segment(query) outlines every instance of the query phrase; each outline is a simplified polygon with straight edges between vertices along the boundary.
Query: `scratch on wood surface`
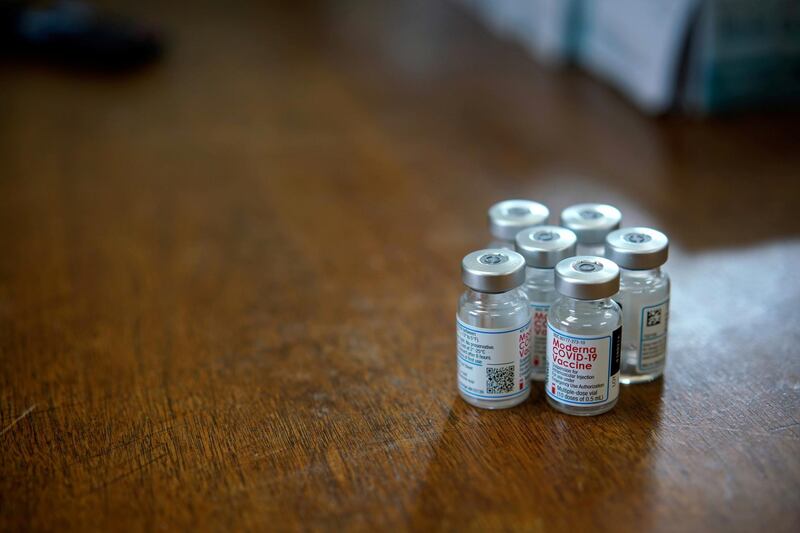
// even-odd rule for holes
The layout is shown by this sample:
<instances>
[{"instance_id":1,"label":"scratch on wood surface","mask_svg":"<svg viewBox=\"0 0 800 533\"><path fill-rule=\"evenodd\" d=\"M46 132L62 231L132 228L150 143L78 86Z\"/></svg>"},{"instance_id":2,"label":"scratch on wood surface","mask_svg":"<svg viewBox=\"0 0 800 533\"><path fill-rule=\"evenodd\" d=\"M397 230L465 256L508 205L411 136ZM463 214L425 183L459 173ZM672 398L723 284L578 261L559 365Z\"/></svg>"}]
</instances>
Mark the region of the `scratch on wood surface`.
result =
<instances>
[{"instance_id":1,"label":"scratch on wood surface","mask_svg":"<svg viewBox=\"0 0 800 533\"><path fill-rule=\"evenodd\" d=\"M26 416L30 414L35 408L37 404L33 404L20 415L15 419L5 428L0 432L0 436L4 435L7 432L21 420Z\"/></svg>"},{"instance_id":2,"label":"scratch on wood surface","mask_svg":"<svg viewBox=\"0 0 800 533\"><path fill-rule=\"evenodd\" d=\"M327 463L335 479L343 486L347 486L347 468L343 459L335 447L330 447L326 453L326 457Z\"/></svg>"},{"instance_id":3,"label":"scratch on wood surface","mask_svg":"<svg viewBox=\"0 0 800 533\"><path fill-rule=\"evenodd\" d=\"M112 485L148 468L152 464L168 456L170 452L166 451L161 454L146 461L146 462L138 464L136 467L132 468L113 478L93 487L88 491L91 493L103 490Z\"/></svg>"},{"instance_id":4,"label":"scratch on wood surface","mask_svg":"<svg viewBox=\"0 0 800 533\"><path fill-rule=\"evenodd\" d=\"M121 450L144 440L159 436L172 430L188 427L188 422L174 426L169 425L157 431L150 432L121 441L104 448L97 452L85 455L66 465L70 467L79 464L85 464L95 459L99 459L110 456L114 452ZM166 446L168 443L162 442L149 448L148 451L156 448L160 446ZM177 420L177 416L166 421Z\"/></svg>"},{"instance_id":5,"label":"scratch on wood surface","mask_svg":"<svg viewBox=\"0 0 800 533\"><path fill-rule=\"evenodd\" d=\"M796 437L792 435L786 435L778 434L779 431L793 426L793 424L772 428L767 431L752 430L748 428L737 428L709 425L698 425L679 423L664 423L661 427L668 427L704 431L720 431L737 435L744 437L749 436L771 437L776 438L792 440L800 440Z\"/></svg>"},{"instance_id":6,"label":"scratch on wood surface","mask_svg":"<svg viewBox=\"0 0 800 533\"><path fill-rule=\"evenodd\" d=\"M385 451L389 451L400 448L414 448L425 445L432 445L436 443L440 437L440 432L434 431L422 432L416 435L412 435L395 438L374 439L365 443L366 451L361 453L369 453L376 452L381 450ZM374 449L377 445L378 449Z\"/></svg>"},{"instance_id":7,"label":"scratch on wood surface","mask_svg":"<svg viewBox=\"0 0 800 533\"><path fill-rule=\"evenodd\" d=\"M775 427L769 429L770 432L777 432L796 427L800 425L800 422L793 422L791 423Z\"/></svg>"}]
</instances>

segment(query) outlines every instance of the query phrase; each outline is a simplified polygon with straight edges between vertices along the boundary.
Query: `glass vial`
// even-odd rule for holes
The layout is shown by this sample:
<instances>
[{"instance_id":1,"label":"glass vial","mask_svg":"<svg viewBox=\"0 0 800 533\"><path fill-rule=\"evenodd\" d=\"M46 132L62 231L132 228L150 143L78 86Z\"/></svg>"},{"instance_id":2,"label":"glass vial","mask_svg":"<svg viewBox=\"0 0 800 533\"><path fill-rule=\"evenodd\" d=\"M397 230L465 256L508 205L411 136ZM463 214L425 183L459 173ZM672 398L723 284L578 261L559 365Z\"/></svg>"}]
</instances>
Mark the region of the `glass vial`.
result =
<instances>
[{"instance_id":1,"label":"glass vial","mask_svg":"<svg viewBox=\"0 0 800 533\"><path fill-rule=\"evenodd\" d=\"M521 289L527 296L532 318L531 333L531 380L544 381L546 377L547 315L552 302L557 298L554 277L554 267L563 259L575 256L576 246L576 235L570 230L556 226L539 226L519 232L516 237L516 250L526 260L526 280Z\"/></svg>"},{"instance_id":2,"label":"glass vial","mask_svg":"<svg viewBox=\"0 0 800 533\"><path fill-rule=\"evenodd\" d=\"M617 401L619 392L620 356L622 329L622 319L619 306L611 299L619 290L619 267L609 259L593 256L578 256L560 261L555 269L555 287L560 296L551 306L548 316L547 355L547 380L545 386L548 403L557 410L568 414L589 416L603 413L613 408Z\"/></svg>"},{"instance_id":3,"label":"glass vial","mask_svg":"<svg viewBox=\"0 0 800 533\"><path fill-rule=\"evenodd\" d=\"M573 231L578 238L577 255L603 256L605 239L608 233L620 227L622 215L618 209L610 205L594 203L585 203L569 206L561 212L561 225Z\"/></svg>"},{"instance_id":4,"label":"glass vial","mask_svg":"<svg viewBox=\"0 0 800 533\"><path fill-rule=\"evenodd\" d=\"M546 224L549 216L549 209L541 203L527 200L513 199L496 203L489 208L488 215L490 232L493 240L487 248L506 248L511 250L515 248L514 240L518 232L524 229L539 225Z\"/></svg>"},{"instance_id":5,"label":"glass vial","mask_svg":"<svg viewBox=\"0 0 800 533\"><path fill-rule=\"evenodd\" d=\"M654 380L663 374L666 360L670 289L670 279L661 269L668 256L668 238L662 232L644 227L631 227L611 232L606 239L606 256L617 263L621 269L620 291L615 298L622 308L624 327L623 337L621 382L625 384L640 383Z\"/></svg>"},{"instance_id":6,"label":"glass vial","mask_svg":"<svg viewBox=\"0 0 800 533\"><path fill-rule=\"evenodd\" d=\"M526 297L518 288L525 280L525 262L521 255L509 249L487 249L470 253L462 259L462 280L467 288L459 300L457 315L457 379L460 395L467 403L481 408L496 409L512 407L524 401L530 394L530 356L529 345L531 316Z\"/></svg>"}]
</instances>

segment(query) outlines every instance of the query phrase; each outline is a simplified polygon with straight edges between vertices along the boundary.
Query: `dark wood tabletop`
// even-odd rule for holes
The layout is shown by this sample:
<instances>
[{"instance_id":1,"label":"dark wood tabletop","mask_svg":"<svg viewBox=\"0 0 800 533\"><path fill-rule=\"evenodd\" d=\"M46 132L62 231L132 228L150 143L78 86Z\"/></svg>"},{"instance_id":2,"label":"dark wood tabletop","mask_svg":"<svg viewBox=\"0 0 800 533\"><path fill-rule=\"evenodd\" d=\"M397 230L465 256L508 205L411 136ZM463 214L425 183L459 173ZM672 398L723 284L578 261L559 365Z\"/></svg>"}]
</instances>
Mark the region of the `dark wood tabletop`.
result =
<instances>
[{"instance_id":1,"label":"dark wood tabletop","mask_svg":"<svg viewBox=\"0 0 800 533\"><path fill-rule=\"evenodd\" d=\"M0 68L0 530L308 530L743 531L796 532L800 527L800 168L798 115L775 112L711 118L645 117L614 91L576 70L539 67L521 48L494 38L452 2L363 2L246 3L206 2L180 6L151 2L122 4L124 12L161 23L172 46L161 64L128 74L101 76L15 62ZM623 389L616 409L602 416L579 419L549 409L538 386L527 403L496 413L469 407L457 395L455 380L455 313L462 255L487 243L486 210L493 202L514 197L537 199L556 212L577 201L605 201L621 208L625 225L650 224L671 237L672 312L665 379Z\"/></svg>"}]
</instances>

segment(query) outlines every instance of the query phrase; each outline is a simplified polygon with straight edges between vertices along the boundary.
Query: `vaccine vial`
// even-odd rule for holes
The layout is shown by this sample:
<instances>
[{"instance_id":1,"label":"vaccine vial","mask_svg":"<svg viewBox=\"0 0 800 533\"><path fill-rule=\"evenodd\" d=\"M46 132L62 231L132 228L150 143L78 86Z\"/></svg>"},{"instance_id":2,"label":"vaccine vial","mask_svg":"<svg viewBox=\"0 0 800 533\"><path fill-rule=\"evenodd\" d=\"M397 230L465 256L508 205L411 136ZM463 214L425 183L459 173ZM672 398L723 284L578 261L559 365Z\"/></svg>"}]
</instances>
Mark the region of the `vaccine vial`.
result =
<instances>
[{"instance_id":1,"label":"vaccine vial","mask_svg":"<svg viewBox=\"0 0 800 533\"><path fill-rule=\"evenodd\" d=\"M529 350L531 318L527 299L519 288L525 280L525 262L521 255L509 249L488 249L472 252L462 259L462 280L466 288L459 301L457 315L457 379L460 395L469 404L486 409L501 409L517 405L530 396L530 354Z\"/></svg>"},{"instance_id":2,"label":"vaccine vial","mask_svg":"<svg viewBox=\"0 0 800 533\"><path fill-rule=\"evenodd\" d=\"M570 206L563 210L561 214L561 225L573 231L578 238L577 255L603 256L606 234L620 227L622 215L618 209L610 205L594 203L584 203Z\"/></svg>"},{"instance_id":3,"label":"vaccine vial","mask_svg":"<svg viewBox=\"0 0 800 533\"><path fill-rule=\"evenodd\" d=\"M491 206L488 212L489 225L492 238L489 248L505 248L514 250L515 246L514 241L517 233L524 229L539 225L546 224L549 216L549 209L541 203L527 200L513 199L500 202Z\"/></svg>"},{"instance_id":4,"label":"vaccine vial","mask_svg":"<svg viewBox=\"0 0 800 533\"><path fill-rule=\"evenodd\" d=\"M548 316L547 353L547 378L545 387L548 403L557 410L568 414L589 416L603 413L613 408L618 399L619 389L622 319L619 306L611 299L619 290L619 268L613 261L596 256L578 256L560 261L555 268L555 287L560 296L551 306Z\"/></svg>"},{"instance_id":5,"label":"vaccine vial","mask_svg":"<svg viewBox=\"0 0 800 533\"><path fill-rule=\"evenodd\" d=\"M526 280L521 289L527 296L532 318L531 329L531 380L544 381L546 376L547 316L550 307L557 297L555 288L554 267L563 259L575 256L576 246L576 236L572 231L562 227L546 225L523 230L516 235L516 250L526 260Z\"/></svg>"},{"instance_id":6,"label":"vaccine vial","mask_svg":"<svg viewBox=\"0 0 800 533\"><path fill-rule=\"evenodd\" d=\"M639 383L654 380L663 374L666 360L667 332L669 313L670 279L661 269L668 256L668 238L662 232L644 227L633 227L616 230L606 237L606 256L617 263L621 270L620 291L615 298L622 308L624 326L623 337L621 382L625 384Z\"/></svg>"}]
</instances>

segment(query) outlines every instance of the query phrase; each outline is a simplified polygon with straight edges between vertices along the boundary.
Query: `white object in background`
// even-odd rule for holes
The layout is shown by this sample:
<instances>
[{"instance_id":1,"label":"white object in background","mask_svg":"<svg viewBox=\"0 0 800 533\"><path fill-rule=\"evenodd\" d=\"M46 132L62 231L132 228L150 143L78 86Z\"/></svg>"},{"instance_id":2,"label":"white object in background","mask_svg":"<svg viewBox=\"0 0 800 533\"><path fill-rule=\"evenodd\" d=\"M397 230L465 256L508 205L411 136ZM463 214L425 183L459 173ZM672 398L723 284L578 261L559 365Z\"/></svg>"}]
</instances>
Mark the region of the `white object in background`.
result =
<instances>
[{"instance_id":1,"label":"white object in background","mask_svg":"<svg viewBox=\"0 0 800 533\"><path fill-rule=\"evenodd\" d=\"M577 0L518 0L519 7L515 13L516 19L511 32L537 59L549 64L562 64L567 62L572 56L575 49L578 29L575 25L577 20L577 11L581 2Z\"/></svg>"},{"instance_id":2,"label":"white object in background","mask_svg":"<svg viewBox=\"0 0 800 533\"><path fill-rule=\"evenodd\" d=\"M473 11L482 21L488 25L491 30L503 36L507 33L506 28L512 22L514 5L518 0L461 0L461 3L465 5Z\"/></svg>"},{"instance_id":3,"label":"white object in background","mask_svg":"<svg viewBox=\"0 0 800 533\"><path fill-rule=\"evenodd\" d=\"M580 63L594 73L606 79L628 94L644 111L655 114L667 111L675 100L677 77L681 53L686 42L690 21L698 4L698 0L596 0L582 3L582 32L578 54Z\"/></svg>"},{"instance_id":4,"label":"white object in background","mask_svg":"<svg viewBox=\"0 0 800 533\"><path fill-rule=\"evenodd\" d=\"M501 37L513 39L540 60L550 64L559 64L567 62L572 56L575 50L578 29L575 25L581 4L580 0L459 0L459 2L470 10L490 28Z\"/></svg>"}]
</instances>

